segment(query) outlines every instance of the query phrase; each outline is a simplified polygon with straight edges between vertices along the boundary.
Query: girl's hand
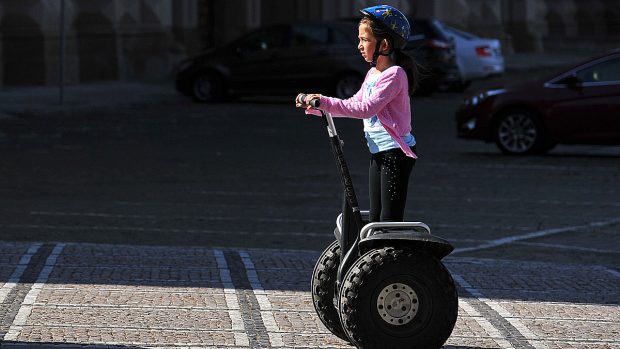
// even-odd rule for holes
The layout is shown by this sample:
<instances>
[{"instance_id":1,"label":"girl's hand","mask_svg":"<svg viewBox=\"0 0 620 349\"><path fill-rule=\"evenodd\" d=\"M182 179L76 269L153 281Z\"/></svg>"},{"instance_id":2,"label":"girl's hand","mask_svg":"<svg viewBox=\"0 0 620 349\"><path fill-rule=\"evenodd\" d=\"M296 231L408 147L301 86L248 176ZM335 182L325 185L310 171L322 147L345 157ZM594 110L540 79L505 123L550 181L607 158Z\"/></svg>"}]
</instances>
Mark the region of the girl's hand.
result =
<instances>
[{"instance_id":1,"label":"girl's hand","mask_svg":"<svg viewBox=\"0 0 620 349\"><path fill-rule=\"evenodd\" d=\"M320 99L321 95L322 94L305 94L305 97L303 101L299 100L299 98L296 98L296 107L308 109L311 109L312 107L309 102L315 99Z\"/></svg>"}]
</instances>

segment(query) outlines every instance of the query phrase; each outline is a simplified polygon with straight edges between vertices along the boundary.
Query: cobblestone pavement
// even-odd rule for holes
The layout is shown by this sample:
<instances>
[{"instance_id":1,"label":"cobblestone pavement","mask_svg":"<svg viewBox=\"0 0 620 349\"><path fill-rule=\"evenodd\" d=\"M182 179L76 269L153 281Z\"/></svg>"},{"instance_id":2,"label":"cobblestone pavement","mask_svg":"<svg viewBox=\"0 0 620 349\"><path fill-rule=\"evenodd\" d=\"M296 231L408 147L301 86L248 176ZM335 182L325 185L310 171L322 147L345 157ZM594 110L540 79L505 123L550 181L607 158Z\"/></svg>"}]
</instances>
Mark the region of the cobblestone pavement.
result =
<instances>
[{"instance_id":1,"label":"cobblestone pavement","mask_svg":"<svg viewBox=\"0 0 620 349\"><path fill-rule=\"evenodd\" d=\"M68 243L36 243L0 242L0 337L3 348L181 348L293 348L347 348L347 344L328 332L315 314L309 290L309 280L318 252L298 250L166 247ZM461 257L457 254L444 260L459 287L459 316L454 332L446 344L451 348L620 348L620 275L616 270L594 265L585 266L539 262Z\"/></svg>"}]
</instances>

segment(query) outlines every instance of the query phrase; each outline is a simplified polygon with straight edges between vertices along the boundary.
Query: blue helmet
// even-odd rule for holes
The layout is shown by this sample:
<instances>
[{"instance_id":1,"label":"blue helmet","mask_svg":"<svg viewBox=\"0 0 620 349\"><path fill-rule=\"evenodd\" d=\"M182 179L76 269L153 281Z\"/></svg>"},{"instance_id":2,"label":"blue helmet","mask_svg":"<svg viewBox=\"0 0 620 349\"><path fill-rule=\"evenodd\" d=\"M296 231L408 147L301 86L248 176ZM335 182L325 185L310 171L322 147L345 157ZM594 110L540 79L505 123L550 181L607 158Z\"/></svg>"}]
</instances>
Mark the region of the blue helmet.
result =
<instances>
[{"instance_id":1,"label":"blue helmet","mask_svg":"<svg viewBox=\"0 0 620 349\"><path fill-rule=\"evenodd\" d=\"M401 38L406 42L410 34L410 25L405 15L400 11L394 7L387 5L379 5L365 8L359 11L362 15L367 16L386 28L396 36Z\"/></svg>"}]
</instances>

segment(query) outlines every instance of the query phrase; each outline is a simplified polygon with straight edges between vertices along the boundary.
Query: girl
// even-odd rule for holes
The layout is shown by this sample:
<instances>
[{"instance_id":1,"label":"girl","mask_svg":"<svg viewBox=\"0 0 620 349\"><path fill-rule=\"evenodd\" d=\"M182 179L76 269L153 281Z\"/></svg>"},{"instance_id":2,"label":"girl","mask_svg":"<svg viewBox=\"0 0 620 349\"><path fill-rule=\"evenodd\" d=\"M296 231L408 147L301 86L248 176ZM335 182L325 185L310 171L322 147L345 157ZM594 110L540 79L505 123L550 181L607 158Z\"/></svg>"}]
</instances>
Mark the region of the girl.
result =
<instances>
[{"instance_id":1,"label":"girl","mask_svg":"<svg viewBox=\"0 0 620 349\"><path fill-rule=\"evenodd\" d=\"M415 153L416 140L411 133L411 120L410 97L415 87L415 64L412 58L402 52L410 32L410 26L406 17L397 9L391 6L381 5L366 8L360 11L363 16L359 24L359 41L358 48L362 56L371 66L359 91L352 97L345 100L314 94L307 94L304 101L296 101L296 106L306 108L308 113L314 113L309 105L311 100L319 98L321 108L335 116L339 116L363 119L365 136L371 155L369 173L370 222L385 221L403 221L409 178L417 157Z\"/></svg>"}]
</instances>

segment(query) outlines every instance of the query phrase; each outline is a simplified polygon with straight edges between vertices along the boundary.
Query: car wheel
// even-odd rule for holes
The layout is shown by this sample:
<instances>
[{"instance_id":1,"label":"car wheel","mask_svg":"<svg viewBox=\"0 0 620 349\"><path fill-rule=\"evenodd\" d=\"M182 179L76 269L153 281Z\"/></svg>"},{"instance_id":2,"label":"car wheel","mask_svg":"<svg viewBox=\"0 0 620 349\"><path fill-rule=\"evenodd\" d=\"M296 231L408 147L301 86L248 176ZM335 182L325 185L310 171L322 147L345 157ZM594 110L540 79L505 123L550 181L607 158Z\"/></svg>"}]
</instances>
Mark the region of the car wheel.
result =
<instances>
[{"instance_id":1,"label":"car wheel","mask_svg":"<svg viewBox=\"0 0 620 349\"><path fill-rule=\"evenodd\" d=\"M321 321L330 332L342 339L349 341L343 329L341 324L338 310L335 304L335 285L337 277L338 268L340 264L341 256L341 249L338 241L335 241L328 246L318 259L315 265L312 276L311 285L311 290L314 307L318 316Z\"/></svg>"},{"instance_id":2,"label":"car wheel","mask_svg":"<svg viewBox=\"0 0 620 349\"><path fill-rule=\"evenodd\" d=\"M452 332L458 316L458 295L451 275L439 260L425 253L405 248L384 247L369 251L358 259L350 268L345 277L340 292L340 314L343 327L351 340L359 348L390 348L407 349L440 348Z\"/></svg>"},{"instance_id":3,"label":"car wheel","mask_svg":"<svg viewBox=\"0 0 620 349\"><path fill-rule=\"evenodd\" d=\"M513 110L500 116L494 129L494 136L496 144L501 151L506 154L518 155L537 154L542 153L552 148L547 147L549 141L545 140L545 129L537 115L529 111L523 110Z\"/></svg>"},{"instance_id":4,"label":"car wheel","mask_svg":"<svg viewBox=\"0 0 620 349\"><path fill-rule=\"evenodd\" d=\"M342 76L336 80L335 89L335 97L342 99L346 99L352 97L361 87L363 80L359 75L352 74L348 74Z\"/></svg>"},{"instance_id":5,"label":"car wheel","mask_svg":"<svg viewBox=\"0 0 620 349\"><path fill-rule=\"evenodd\" d=\"M213 74L209 73L204 73L197 76L194 81L193 86L193 97L195 101L202 102L212 102L216 101L221 100L224 94L223 85L222 80L217 76Z\"/></svg>"}]
</instances>

